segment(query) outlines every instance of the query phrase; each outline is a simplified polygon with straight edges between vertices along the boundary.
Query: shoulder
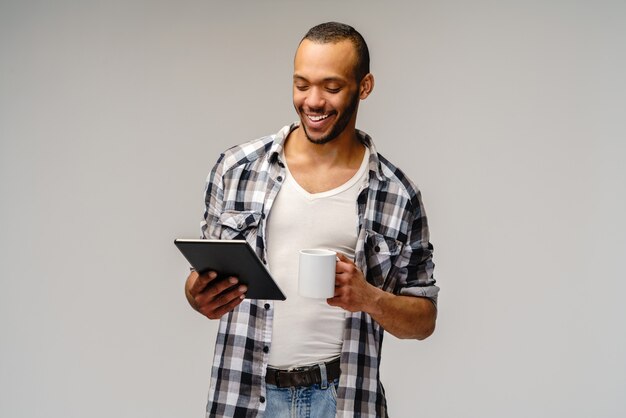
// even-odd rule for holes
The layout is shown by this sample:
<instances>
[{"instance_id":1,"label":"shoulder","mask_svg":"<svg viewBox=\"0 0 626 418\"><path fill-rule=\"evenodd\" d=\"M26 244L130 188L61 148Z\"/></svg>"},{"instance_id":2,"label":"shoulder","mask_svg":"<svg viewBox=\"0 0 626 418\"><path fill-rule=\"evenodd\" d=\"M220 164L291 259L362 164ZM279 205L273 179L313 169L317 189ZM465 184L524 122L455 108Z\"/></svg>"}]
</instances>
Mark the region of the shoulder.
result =
<instances>
[{"instance_id":1,"label":"shoulder","mask_svg":"<svg viewBox=\"0 0 626 418\"><path fill-rule=\"evenodd\" d=\"M418 204L419 196L419 191L417 186L413 182L404 172L385 157L378 152L371 137L362 131L358 131L361 141L368 147L370 154L369 168L370 172L370 188L381 192L386 195L388 194L400 200L404 200L414 204Z\"/></svg>"},{"instance_id":2,"label":"shoulder","mask_svg":"<svg viewBox=\"0 0 626 418\"><path fill-rule=\"evenodd\" d=\"M284 141L291 129L289 125L282 128L278 133L265 136L245 142L227 149L219 157L218 164L222 166L224 172L234 168L271 160L272 155L281 152Z\"/></svg>"},{"instance_id":3,"label":"shoulder","mask_svg":"<svg viewBox=\"0 0 626 418\"><path fill-rule=\"evenodd\" d=\"M415 183L399 168L392 163L381 154L377 154L379 162L380 172L384 180L389 183L389 186L398 190L398 193L404 195L407 199L412 199L419 194L419 190Z\"/></svg>"},{"instance_id":4,"label":"shoulder","mask_svg":"<svg viewBox=\"0 0 626 418\"><path fill-rule=\"evenodd\" d=\"M275 140L275 135L269 135L234 146L224 151L220 157L220 162L227 168L235 167L240 165L244 165L257 160L268 154Z\"/></svg>"},{"instance_id":5,"label":"shoulder","mask_svg":"<svg viewBox=\"0 0 626 418\"><path fill-rule=\"evenodd\" d=\"M413 230L420 227L425 219L425 214L421 200L421 195L417 187L405 173L380 154L376 154L374 158L370 158L370 167L366 210L365 216L368 221L368 228L377 233L407 243Z\"/></svg>"}]
</instances>

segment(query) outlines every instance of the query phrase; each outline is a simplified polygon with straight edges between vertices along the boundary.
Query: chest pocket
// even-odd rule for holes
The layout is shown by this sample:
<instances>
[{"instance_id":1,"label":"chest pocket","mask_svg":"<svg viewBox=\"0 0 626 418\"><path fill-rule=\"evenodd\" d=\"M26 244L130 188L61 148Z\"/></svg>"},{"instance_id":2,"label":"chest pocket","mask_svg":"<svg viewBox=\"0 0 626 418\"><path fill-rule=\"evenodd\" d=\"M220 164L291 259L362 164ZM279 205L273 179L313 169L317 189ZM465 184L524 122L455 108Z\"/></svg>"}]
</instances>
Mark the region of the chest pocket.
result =
<instances>
[{"instance_id":1,"label":"chest pocket","mask_svg":"<svg viewBox=\"0 0 626 418\"><path fill-rule=\"evenodd\" d=\"M258 227L261 217L261 213L254 211L226 211L220 215L219 222L222 226L222 230L220 235L220 239L232 239L247 240L254 249Z\"/></svg>"},{"instance_id":2,"label":"chest pocket","mask_svg":"<svg viewBox=\"0 0 626 418\"><path fill-rule=\"evenodd\" d=\"M384 285L391 269L394 264L396 258L400 253L403 244L393 238L388 237L370 230L366 231L365 253L367 260L367 281L381 289ZM394 283L388 282L387 287L393 288Z\"/></svg>"}]
</instances>

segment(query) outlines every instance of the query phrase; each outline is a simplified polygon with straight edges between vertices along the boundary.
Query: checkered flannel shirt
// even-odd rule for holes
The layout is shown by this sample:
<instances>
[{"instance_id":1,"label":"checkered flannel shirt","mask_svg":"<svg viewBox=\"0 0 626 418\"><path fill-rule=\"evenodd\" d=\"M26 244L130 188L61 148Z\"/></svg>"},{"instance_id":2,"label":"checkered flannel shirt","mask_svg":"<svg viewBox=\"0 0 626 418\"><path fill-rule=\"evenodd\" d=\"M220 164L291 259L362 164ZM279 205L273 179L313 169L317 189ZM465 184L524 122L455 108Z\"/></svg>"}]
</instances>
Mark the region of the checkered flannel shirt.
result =
<instances>
[{"instance_id":1,"label":"checkered flannel shirt","mask_svg":"<svg viewBox=\"0 0 626 418\"><path fill-rule=\"evenodd\" d=\"M362 186L357 202L359 222L355 261L369 283L392 293L430 298L436 304L439 289L433 277L432 246L429 242L427 222L419 191L407 177L377 152L370 137L358 130L359 139L370 149L369 169L366 183ZM267 255L265 237L267 216L285 178L285 166L281 159L281 152L286 138L298 123L282 128L278 133L231 148L222 154L208 176L205 197L206 209L201 227L204 239L246 239L265 263ZM280 302L245 299L238 307L220 320L212 369L206 417L262 417L265 409L265 374L272 342L273 306ZM367 314L347 312L341 358L341 371L337 400L337 417L387 417L387 411L384 390L379 378L380 355L384 329Z\"/></svg>"}]
</instances>

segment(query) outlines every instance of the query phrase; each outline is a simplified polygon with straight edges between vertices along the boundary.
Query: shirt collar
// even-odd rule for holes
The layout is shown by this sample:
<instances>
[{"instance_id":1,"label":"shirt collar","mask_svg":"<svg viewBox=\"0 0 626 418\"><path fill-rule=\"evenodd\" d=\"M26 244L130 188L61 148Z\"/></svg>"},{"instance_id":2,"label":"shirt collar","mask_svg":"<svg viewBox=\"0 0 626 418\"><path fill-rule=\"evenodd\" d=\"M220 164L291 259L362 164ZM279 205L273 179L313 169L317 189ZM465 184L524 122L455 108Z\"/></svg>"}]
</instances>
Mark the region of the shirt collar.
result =
<instances>
[{"instance_id":1,"label":"shirt collar","mask_svg":"<svg viewBox=\"0 0 626 418\"><path fill-rule=\"evenodd\" d=\"M275 138L267 155L268 161L271 163L277 163L283 151L285 142L289 134L301 124L297 121L283 127L279 132L275 134ZM357 129L356 132L359 139L369 150L370 155L369 160L369 171L375 174L379 181L385 180L382 172L381 165L377 151L371 138L367 133Z\"/></svg>"}]
</instances>

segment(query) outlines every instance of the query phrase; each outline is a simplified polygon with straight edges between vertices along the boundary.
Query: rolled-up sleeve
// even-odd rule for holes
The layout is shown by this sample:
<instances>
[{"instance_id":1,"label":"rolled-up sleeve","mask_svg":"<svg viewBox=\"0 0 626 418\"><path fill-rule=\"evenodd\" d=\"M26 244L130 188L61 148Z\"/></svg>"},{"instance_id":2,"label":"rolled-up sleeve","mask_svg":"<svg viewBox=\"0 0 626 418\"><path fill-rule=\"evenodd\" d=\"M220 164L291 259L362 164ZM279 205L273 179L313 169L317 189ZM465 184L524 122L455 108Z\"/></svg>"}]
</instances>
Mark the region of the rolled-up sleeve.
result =
<instances>
[{"instance_id":1,"label":"rolled-up sleeve","mask_svg":"<svg viewBox=\"0 0 626 418\"><path fill-rule=\"evenodd\" d=\"M408 296L425 297L429 299L436 305L438 298L439 288L434 277L433 246L428 239L430 238L427 219L421 197L421 193L418 192L415 200L417 203L411 211L412 217L411 227L407 242L403 247L401 257L401 262L405 265L403 269L405 273L398 284L399 288L397 293Z\"/></svg>"}]
</instances>

